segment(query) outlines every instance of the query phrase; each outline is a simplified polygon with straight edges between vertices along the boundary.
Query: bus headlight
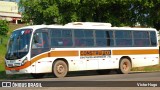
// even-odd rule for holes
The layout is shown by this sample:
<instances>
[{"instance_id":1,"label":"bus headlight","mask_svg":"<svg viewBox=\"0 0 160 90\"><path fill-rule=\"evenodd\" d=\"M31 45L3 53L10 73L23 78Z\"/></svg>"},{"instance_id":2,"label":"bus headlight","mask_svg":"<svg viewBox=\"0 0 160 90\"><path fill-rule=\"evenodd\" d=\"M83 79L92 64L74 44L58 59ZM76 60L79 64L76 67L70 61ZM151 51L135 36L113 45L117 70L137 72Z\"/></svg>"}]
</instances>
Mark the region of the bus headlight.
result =
<instances>
[{"instance_id":1,"label":"bus headlight","mask_svg":"<svg viewBox=\"0 0 160 90\"><path fill-rule=\"evenodd\" d=\"M27 56L22 62L22 65L24 65L28 60Z\"/></svg>"}]
</instances>

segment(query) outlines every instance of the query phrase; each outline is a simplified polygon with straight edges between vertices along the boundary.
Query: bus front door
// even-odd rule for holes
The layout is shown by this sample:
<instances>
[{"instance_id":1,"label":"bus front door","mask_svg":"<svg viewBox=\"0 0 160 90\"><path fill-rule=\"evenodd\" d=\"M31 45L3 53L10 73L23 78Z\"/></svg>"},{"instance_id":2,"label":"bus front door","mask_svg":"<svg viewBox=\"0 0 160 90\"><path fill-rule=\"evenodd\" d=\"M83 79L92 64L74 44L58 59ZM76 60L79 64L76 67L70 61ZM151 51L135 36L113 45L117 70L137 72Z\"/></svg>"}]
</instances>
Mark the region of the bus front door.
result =
<instances>
[{"instance_id":1,"label":"bus front door","mask_svg":"<svg viewBox=\"0 0 160 90\"><path fill-rule=\"evenodd\" d=\"M38 30L34 33L32 42L31 57L31 62L33 61L34 63L32 64L36 67L32 67L32 72L35 73L42 73L42 71L46 71L46 72L48 71L47 67L45 68L43 68L43 65L47 65L44 63L47 63L47 61L43 59L48 57L48 54L45 54L50 50L49 43L49 39L47 30L40 29ZM46 70L43 70L44 69Z\"/></svg>"}]
</instances>

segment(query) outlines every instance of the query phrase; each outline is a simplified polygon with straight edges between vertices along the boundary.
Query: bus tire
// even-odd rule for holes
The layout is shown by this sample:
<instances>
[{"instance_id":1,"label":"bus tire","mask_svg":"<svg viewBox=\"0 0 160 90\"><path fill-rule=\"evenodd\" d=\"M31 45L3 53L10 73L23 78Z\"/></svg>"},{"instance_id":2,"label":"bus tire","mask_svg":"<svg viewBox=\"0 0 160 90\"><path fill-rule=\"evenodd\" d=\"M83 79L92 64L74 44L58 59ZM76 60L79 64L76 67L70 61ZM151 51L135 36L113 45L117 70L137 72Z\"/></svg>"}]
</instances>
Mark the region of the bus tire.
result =
<instances>
[{"instance_id":1,"label":"bus tire","mask_svg":"<svg viewBox=\"0 0 160 90\"><path fill-rule=\"evenodd\" d=\"M43 73L31 73L32 77L36 79L43 78L45 74Z\"/></svg>"},{"instance_id":2,"label":"bus tire","mask_svg":"<svg viewBox=\"0 0 160 90\"><path fill-rule=\"evenodd\" d=\"M62 78L66 76L68 72L68 67L66 63L62 60L58 60L56 61L54 62L56 63L53 63L52 71L55 77L60 78Z\"/></svg>"},{"instance_id":3,"label":"bus tire","mask_svg":"<svg viewBox=\"0 0 160 90\"><path fill-rule=\"evenodd\" d=\"M109 69L105 70L97 70L96 72L101 75L108 74L112 71Z\"/></svg>"},{"instance_id":4,"label":"bus tire","mask_svg":"<svg viewBox=\"0 0 160 90\"><path fill-rule=\"evenodd\" d=\"M132 66L130 60L126 58L122 58L120 61L119 65L119 69L116 71L120 74L128 74L130 71Z\"/></svg>"}]
</instances>

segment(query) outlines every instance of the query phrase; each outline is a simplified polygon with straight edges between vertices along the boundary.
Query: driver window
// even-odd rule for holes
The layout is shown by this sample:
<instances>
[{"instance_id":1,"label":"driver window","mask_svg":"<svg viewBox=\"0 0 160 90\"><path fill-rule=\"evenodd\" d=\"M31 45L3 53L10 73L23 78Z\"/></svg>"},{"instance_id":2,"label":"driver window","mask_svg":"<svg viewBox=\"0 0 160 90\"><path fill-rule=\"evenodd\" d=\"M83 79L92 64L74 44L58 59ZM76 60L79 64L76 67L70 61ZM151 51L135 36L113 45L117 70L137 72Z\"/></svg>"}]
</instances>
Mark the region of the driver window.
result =
<instances>
[{"instance_id":1,"label":"driver window","mask_svg":"<svg viewBox=\"0 0 160 90\"><path fill-rule=\"evenodd\" d=\"M38 32L34 34L32 42L32 46L33 50L35 48L47 48L48 46L48 37L46 32Z\"/></svg>"}]
</instances>

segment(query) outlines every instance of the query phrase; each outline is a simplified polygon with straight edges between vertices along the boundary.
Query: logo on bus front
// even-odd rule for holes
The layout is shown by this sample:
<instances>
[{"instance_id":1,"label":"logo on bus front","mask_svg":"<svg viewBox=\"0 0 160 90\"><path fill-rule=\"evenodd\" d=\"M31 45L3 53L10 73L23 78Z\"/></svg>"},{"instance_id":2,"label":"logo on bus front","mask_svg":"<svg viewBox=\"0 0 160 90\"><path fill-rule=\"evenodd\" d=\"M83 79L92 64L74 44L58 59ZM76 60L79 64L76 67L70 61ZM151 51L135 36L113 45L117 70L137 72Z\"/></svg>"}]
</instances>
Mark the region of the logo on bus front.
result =
<instances>
[{"instance_id":1,"label":"logo on bus front","mask_svg":"<svg viewBox=\"0 0 160 90\"><path fill-rule=\"evenodd\" d=\"M111 57L111 50L87 50L83 51L80 51L80 55L81 59L84 58L104 58L109 57L107 58Z\"/></svg>"}]
</instances>

